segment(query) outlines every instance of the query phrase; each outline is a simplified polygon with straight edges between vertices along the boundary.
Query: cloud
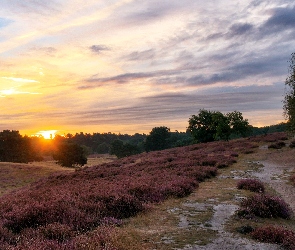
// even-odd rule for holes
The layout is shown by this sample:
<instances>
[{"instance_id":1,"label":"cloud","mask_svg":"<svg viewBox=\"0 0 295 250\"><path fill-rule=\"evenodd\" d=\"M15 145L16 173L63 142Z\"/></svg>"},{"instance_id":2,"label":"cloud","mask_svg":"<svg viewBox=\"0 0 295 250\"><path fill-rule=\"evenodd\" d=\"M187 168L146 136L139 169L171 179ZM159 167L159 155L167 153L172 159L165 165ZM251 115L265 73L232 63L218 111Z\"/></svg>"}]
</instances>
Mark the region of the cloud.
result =
<instances>
[{"instance_id":1,"label":"cloud","mask_svg":"<svg viewBox=\"0 0 295 250\"><path fill-rule=\"evenodd\" d=\"M253 31L254 27L252 24L246 23L236 23L231 26L230 29L229 34L228 32L227 37L232 38L236 36L239 36L248 34Z\"/></svg>"},{"instance_id":2,"label":"cloud","mask_svg":"<svg viewBox=\"0 0 295 250\"><path fill-rule=\"evenodd\" d=\"M124 106L114 106L107 108L96 108L100 106L97 104L95 108L82 111L76 111L71 118L81 122L81 124L117 124L119 119L120 124L142 124L140 125L150 124L150 130L153 125L162 123L162 125L171 126L172 123L181 121L183 127L178 129L185 130L186 123L190 116L198 113L200 109L218 110L225 113L237 110L244 112L268 112L281 109L281 103L278 99L278 93L282 93L283 87L280 83L267 86L259 86L253 85L239 88L229 87L220 87L212 91L208 90L202 92L198 91L192 91L189 93L180 92L176 93L163 93L155 95L141 97L136 100L136 104L126 102Z\"/></svg>"},{"instance_id":3,"label":"cloud","mask_svg":"<svg viewBox=\"0 0 295 250\"><path fill-rule=\"evenodd\" d=\"M135 51L126 56L123 56L123 59L126 59L130 61L136 61L149 60L155 58L155 50L153 49L147 49L149 50L141 51Z\"/></svg>"},{"instance_id":4,"label":"cloud","mask_svg":"<svg viewBox=\"0 0 295 250\"><path fill-rule=\"evenodd\" d=\"M44 16L45 15L53 15L53 13L57 12L61 5L59 1L53 0L41 1L29 0L25 1L19 0L2 0L1 3L1 7L9 9L11 12L16 13L28 13L32 15L37 15L36 14Z\"/></svg>"},{"instance_id":5,"label":"cloud","mask_svg":"<svg viewBox=\"0 0 295 250\"><path fill-rule=\"evenodd\" d=\"M264 25L267 28L284 28L282 29L290 28L295 29L295 7L291 8L287 8L278 8L274 9L274 14L268 19Z\"/></svg>"},{"instance_id":6,"label":"cloud","mask_svg":"<svg viewBox=\"0 0 295 250\"><path fill-rule=\"evenodd\" d=\"M0 90L0 97L5 97L13 95L25 94L36 95L40 94L41 93L27 92L18 91L14 89L6 89L4 90Z\"/></svg>"},{"instance_id":7,"label":"cloud","mask_svg":"<svg viewBox=\"0 0 295 250\"><path fill-rule=\"evenodd\" d=\"M266 35L270 35L274 34L277 36L278 33L280 33L284 32L288 30L293 30L294 33L295 31L295 5L294 7L276 8L272 9L272 14L260 28L259 30L261 34L261 35L265 36Z\"/></svg>"},{"instance_id":8,"label":"cloud","mask_svg":"<svg viewBox=\"0 0 295 250\"><path fill-rule=\"evenodd\" d=\"M89 47L89 48L91 52L99 54L100 53L103 51L111 50L106 46L104 45L93 45Z\"/></svg>"},{"instance_id":9,"label":"cloud","mask_svg":"<svg viewBox=\"0 0 295 250\"><path fill-rule=\"evenodd\" d=\"M89 89L99 87L101 87L103 83L107 83L111 82L117 84L121 84L128 83L139 80L144 79L150 80L154 78L173 75L178 71L175 70L158 70L160 71L142 72L138 72L128 73L117 75L110 77L100 78L94 77L96 78L90 78L85 80L86 84L82 84L82 86L77 87L80 89Z\"/></svg>"},{"instance_id":10,"label":"cloud","mask_svg":"<svg viewBox=\"0 0 295 250\"><path fill-rule=\"evenodd\" d=\"M13 82L28 83L37 83L40 82L35 80L29 79L19 78L11 77L0 77L7 80L15 81Z\"/></svg>"}]
</instances>

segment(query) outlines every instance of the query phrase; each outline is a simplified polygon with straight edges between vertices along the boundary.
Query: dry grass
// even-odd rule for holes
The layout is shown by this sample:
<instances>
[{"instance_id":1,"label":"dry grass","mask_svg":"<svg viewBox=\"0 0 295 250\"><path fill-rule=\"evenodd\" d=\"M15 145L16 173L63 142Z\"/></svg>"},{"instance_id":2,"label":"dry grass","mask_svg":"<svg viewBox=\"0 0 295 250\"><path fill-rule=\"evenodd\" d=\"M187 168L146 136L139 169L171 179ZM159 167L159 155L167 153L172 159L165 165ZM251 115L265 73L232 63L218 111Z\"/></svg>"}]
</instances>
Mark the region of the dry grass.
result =
<instances>
[{"instance_id":1,"label":"dry grass","mask_svg":"<svg viewBox=\"0 0 295 250\"><path fill-rule=\"evenodd\" d=\"M73 171L72 169L68 169L62 168L51 161L47 162L35 162L27 164L15 163L0 162L0 196L11 191L29 184L41 178L48 176L53 173L57 172L66 171Z\"/></svg>"},{"instance_id":2,"label":"dry grass","mask_svg":"<svg viewBox=\"0 0 295 250\"><path fill-rule=\"evenodd\" d=\"M0 162L0 196L11 191L19 188L34 182L40 179L48 176L53 173L70 171L74 171L74 169L61 167L61 166L56 164L55 161L49 161L34 162L27 164L22 163ZM95 155L88 159L88 161L85 167L97 165L113 161L116 157L108 155Z\"/></svg>"}]
</instances>

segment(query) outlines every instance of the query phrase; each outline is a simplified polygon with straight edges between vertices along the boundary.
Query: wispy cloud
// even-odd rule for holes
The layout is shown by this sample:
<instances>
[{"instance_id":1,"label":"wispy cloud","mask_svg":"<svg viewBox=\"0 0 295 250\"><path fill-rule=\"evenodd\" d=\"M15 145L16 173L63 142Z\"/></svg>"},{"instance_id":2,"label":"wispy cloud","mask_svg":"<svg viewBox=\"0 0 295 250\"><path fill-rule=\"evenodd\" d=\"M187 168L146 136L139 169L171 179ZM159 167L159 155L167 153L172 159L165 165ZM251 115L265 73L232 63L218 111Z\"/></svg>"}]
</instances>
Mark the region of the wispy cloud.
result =
<instances>
[{"instance_id":1,"label":"wispy cloud","mask_svg":"<svg viewBox=\"0 0 295 250\"><path fill-rule=\"evenodd\" d=\"M37 83L40 82L35 80L29 79L19 78L11 77L0 77L3 79L10 80L14 82L25 83Z\"/></svg>"},{"instance_id":2,"label":"wispy cloud","mask_svg":"<svg viewBox=\"0 0 295 250\"><path fill-rule=\"evenodd\" d=\"M99 54L100 53L103 51L111 50L106 46L104 45L93 45L89 47L89 48L91 52Z\"/></svg>"}]
</instances>

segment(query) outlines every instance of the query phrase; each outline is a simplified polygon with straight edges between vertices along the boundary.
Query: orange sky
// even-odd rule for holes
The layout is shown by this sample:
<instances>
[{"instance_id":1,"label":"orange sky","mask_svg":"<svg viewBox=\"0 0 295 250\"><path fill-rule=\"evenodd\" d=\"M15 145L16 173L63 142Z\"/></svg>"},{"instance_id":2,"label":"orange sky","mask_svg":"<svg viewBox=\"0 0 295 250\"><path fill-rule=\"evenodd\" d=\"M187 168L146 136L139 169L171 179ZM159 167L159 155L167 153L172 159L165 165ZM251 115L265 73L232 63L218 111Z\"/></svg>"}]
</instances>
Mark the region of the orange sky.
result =
<instances>
[{"instance_id":1,"label":"orange sky","mask_svg":"<svg viewBox=\"0 0 295 250\"><path fill-rule=\"evenodd\" d=\"M295 47L295 36L294 3L287 1L258 1L247 0L240 2L225 1L203 2L191 0L182 1L128 0L96 1L66 0L57 1L49 0L45 2L12 0L1 3L0 16L0 130L7 129L19 130L23 134L35 134L39 131L56 130L60 134L81 132L148 133L154 126L167 126L174 130L185 131L190 115L197 114L200 109L218 110L225 113L237 110L242 112L253 126L271 125L284 121L282 106L284 90L284 81L288 72L288 60Z\"/></svg>"}]
</instances>

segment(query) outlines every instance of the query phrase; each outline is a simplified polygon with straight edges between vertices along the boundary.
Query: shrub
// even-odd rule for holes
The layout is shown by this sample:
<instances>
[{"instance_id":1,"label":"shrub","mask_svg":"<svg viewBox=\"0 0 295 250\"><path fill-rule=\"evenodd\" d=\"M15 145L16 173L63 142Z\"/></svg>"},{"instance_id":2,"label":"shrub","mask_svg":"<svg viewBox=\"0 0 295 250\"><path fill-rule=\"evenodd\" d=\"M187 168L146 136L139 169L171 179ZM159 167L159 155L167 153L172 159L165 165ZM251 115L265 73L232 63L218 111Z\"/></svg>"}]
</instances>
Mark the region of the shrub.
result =
<instances>
[{"instance_id":1,"label":"shrub","mask_svg":"<svg viewBox=\"0 0 295 250\"><path fill-rule=\"evenodd\" d=\"M295 174L293 174L290 178L290 180L295 187Z\"/></svg>"},{"instance_id":2,"label":"shrub","mask_svg":"<svg viewBox=\"0 0 295 250\"><path fill-rule=\"evenodd\" d=\"M254 231L253 227L249 225L245 225L247 226L242 226L236 229L236 231L242 234L248 234Z\"/></svg>"},{"instance_id":3,"label":"shrub","mask_svg":"<svg viewBox=\"0 0 295 250\"><path fill-rule=\"evenodd\" d=\"M286 144L285 142L279 141L281 142L277 142L272 144L268 146L268 148L279 149L283 148Z\"/></svg>"},{"instance_id":4,"label":"shrub","mask_svg":"<svg viewBox=\"0 0 295 250\"><path fill-rule=\"evenodd\" d=\"M293 140L292 142L291 140L289 147L291 148L295 148L295 140Z\"/></svg>"},{"instance_id":5,"label":"shrub","mask_svg":"<svg viewBox=\"0 0 295 250\"><path fill-rule=\"evenodd\" d=\"M237 213L240 215L250 215L252 214L259 217L266 218L274 218L279 217L285 219L290 219L291 215L292 215L292 211L287 203L279 197L261 194L257 194L244 200L241 204L242 209Z\"/></svg>"},{"instance_id":6,"label":"shrub","mask_svg":"<svg viewBox=\"0 0 295 250\"><path fill-rule=\"evenodd\" d=\"M45 238L49 240L55 240L59 242L62 242L68 239L69 239L73 236L73 232L72 232L70 227L66 225L58 223L52 223L40 228L40 231Z\"/></svg>"},{"instance_id":7,"label":"shrub","mask_svg":"<svg viewBox=\"0 0 295 250\"><path fill-rule=\"evenodd\" d=\"M265 190L263 182L260 181L255 179L243 179L239 181L238 180L237 187L239 189L243 189L248 190L252 192L264 193L264 189Z\"/></svg>"},{"instance_id":8,"label":"shrub","mask_svg":"<svg viewBox=\"0 0 295 250\"><path fill-rule=\"evenodd\" d=\"M251 236L255 239L262 242L279 244L286 248L287 249L294 250L295 248L295 232L291 230L289 230L283 227L277 227L269 225L257 228L251 233Z\"/></svg>"}]
</instances>

